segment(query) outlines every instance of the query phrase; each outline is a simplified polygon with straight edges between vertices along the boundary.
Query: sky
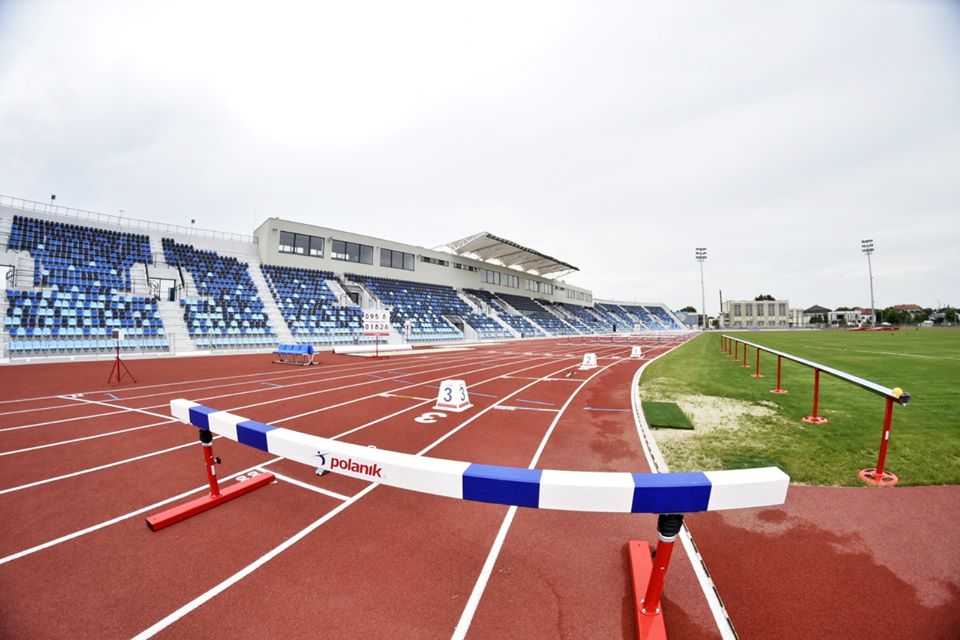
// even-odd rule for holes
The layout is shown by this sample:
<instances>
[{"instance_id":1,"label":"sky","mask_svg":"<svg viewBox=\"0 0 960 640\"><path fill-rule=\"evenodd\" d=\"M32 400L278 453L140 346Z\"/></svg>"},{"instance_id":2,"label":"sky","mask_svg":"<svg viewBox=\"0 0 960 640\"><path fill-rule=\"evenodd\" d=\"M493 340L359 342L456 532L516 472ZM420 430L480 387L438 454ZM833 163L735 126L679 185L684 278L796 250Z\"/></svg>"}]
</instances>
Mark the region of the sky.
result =
<instances>
[{"instance_id":1,"label":"sky","mask_svg":"<svg viewBox=\"0 0 960 640\"><path fill-rule=\"evenodd\" d=\"M176 224L247 233L271 215L431 248L485 230L580 267L566 281L592 290L596 298L701 306L700 274L694 248L707 247L704 275L708 313L717 313L720 291L726 301L771 294L796 306L870 306L869 278L860 240L874 239L873 271L876 305L960 303L960 3L917 0L762 2L181 2L0 0L0 194L75 207Z\"/></svg>"}]
</instances>

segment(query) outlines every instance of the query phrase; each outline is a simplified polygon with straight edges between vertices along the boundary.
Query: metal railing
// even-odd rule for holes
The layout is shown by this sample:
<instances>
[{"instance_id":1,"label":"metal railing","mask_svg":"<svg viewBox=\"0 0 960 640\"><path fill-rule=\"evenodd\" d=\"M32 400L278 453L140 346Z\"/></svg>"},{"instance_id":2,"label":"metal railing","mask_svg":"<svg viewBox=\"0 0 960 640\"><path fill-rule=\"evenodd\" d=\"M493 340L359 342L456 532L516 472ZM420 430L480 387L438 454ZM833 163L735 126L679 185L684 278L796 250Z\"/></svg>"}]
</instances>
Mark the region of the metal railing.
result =
<instances>
[{"instance_id":1,"label":"metal railing","mask_svg":"<svg viewBox=\"0 0 960 640\"><path fill-rule=\"evenodd\" d=\"M65 216L128 228L158 231L164 233L172 233L256 244L257 240L256 236L198 228L191 226L177 225L139 219L116 215L65 207L48 202L41 202L8 196L0 194L0 206L28 212L42 213Z\"/></svg>"},{"instance_id":2,"label":"metal railing","mask_svg":"<svg viewBox=\"0 0 960 640\"><path fill-rule=\"evenodd\" d=\"M898 477L884 469L891 429L894 404L906 405L911 400L911 395L899 388L890 388L834 368L767 347L721 333L720 340L720 349L727 355L740 364L741 368L752 368L747 362L748 347L755 349L755 370L751 377L762 379L760 355L762 351L777 357L777 386L769 392L776 394L789 393L782 386L782 361L786 360L814 370L814 385L812 415L802 417L802 421L811 424L826 424L828 419L819 415L819 392L821 372L881 396L885 401L883 432L876 468L861 470L858 475L866 483L876 485L891 486L900 481Z\"/></svg>"}]
</instances>

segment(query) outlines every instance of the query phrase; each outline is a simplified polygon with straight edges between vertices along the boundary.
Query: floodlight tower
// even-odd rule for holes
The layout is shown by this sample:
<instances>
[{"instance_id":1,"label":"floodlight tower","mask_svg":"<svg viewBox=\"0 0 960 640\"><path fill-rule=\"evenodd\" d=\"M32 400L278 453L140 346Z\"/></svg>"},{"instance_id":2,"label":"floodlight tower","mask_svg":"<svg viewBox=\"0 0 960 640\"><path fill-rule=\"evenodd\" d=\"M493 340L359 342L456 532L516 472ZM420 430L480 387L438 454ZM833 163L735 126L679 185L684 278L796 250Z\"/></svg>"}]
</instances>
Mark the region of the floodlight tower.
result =
<instances>
[{"instance_id":1,"label":"floodlight tower","mask_svg":"<svg viewBox=\"0 0 960 640\"><path fill-rule=\"evenodd\" d=\"M702 303L701 310L703 317L703 329L707 330L707 315L705 305L705 291L704 286L703 263L707 257L707 248L698 247L696 250L696 259L700 265L701 285L701 293Z\"/></svg>"},{"instance_id":2,"label":"floodlight tower","mask_svg":"<svg viewBox=\"0 0 960 640\"><path fill-rule=\"evenodd\" d=\"M871 256L874 251L874 245L872 239L861 240L861 251L867 256L870 287L871 312L872 316L871 325L876 325L876 311L874 303L874 295L872 269Z\"/></svg>"}]
</instances>

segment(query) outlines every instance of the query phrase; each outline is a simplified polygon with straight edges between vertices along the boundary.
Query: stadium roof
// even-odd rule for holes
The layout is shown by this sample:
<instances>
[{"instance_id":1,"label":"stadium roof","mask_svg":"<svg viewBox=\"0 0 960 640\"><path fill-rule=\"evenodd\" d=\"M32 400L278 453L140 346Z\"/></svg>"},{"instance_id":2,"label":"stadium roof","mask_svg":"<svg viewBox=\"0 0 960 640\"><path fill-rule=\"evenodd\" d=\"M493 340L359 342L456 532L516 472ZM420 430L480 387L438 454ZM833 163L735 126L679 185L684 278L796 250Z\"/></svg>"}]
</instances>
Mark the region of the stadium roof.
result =
<instances>
[{"instance_id":1,"label":"stadium roof","mask_svg":"<svg viewBox=\"0 0 960 640\"><path fill-rule=\"evenodd\" d=\"M575 271L580 271L577 267L511 241L485 232L481 232L464 238L447 243L443 248L456 255L472 258L533 273L536 275L557 277Z\"/></svg>"}]
</instances>

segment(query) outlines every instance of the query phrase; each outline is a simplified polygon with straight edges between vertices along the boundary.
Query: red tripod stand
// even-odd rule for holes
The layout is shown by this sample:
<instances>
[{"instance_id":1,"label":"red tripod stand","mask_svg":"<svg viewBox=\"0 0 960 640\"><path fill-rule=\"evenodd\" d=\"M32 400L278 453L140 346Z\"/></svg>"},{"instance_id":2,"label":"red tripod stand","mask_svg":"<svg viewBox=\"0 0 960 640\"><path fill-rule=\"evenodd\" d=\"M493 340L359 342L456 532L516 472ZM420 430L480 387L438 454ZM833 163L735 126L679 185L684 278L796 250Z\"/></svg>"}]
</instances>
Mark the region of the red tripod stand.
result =
<instances>
[{"instance_id":1,"label":"red tripod stand","mask_svg":"<svg viewBox=\"0 0 960 640\"><path fill-rule=\"evenodd\" d=\"M114 376L116 379L116 384L120 384L125 374L127 376L135 383L137 382L125 364L121 359L120 354L120 342L118 338L115 342L115 351L116 355L110 375L108 379L108 384L114 384Z\"/></svg>"}]
</instances>

